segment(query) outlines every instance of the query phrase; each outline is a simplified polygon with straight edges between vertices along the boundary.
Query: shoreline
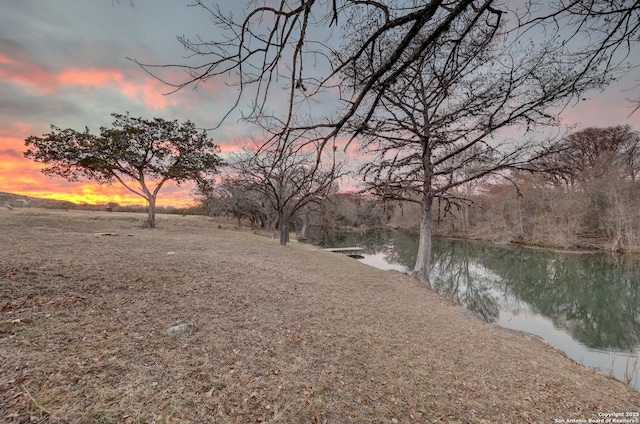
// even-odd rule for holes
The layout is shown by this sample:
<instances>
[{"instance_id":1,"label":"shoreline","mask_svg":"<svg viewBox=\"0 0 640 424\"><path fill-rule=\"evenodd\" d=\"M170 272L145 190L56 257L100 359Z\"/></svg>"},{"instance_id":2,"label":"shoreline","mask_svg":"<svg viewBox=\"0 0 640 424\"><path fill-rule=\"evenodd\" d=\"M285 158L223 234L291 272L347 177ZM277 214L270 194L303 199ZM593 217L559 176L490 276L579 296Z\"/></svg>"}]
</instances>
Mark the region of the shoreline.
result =
<instances>
[{"instance_id":1,"label":"shoreline","mask_svg":"<svg viewBox=\"0 0 640 424\"><path fill-rule=\"evenodd\" d=\"M472 235L466 236L443 233L434 233L431 237L436 237L455 240L473 241L490 243L498 245L515 246L519 246L532 249L563 253L580 254L592 254L604 253L635 256L640 256L640 252L633 248L625 250L621 249L613 251L606 248L605 244L601 243L593 243L587 239L577 240L574 246L570 247L557 246L551 244L547 246L541 246L533 242L519 241L514 239L510 240L500 240ZM350 227L342 229L338 228L329 229L328 231L332 231L354 233L372 231L400 231L417 237L418 233L416 230L393 226L384 225L379 227ZM580 245L586 246L581 249Z\"/></svg>"}]
</instances>

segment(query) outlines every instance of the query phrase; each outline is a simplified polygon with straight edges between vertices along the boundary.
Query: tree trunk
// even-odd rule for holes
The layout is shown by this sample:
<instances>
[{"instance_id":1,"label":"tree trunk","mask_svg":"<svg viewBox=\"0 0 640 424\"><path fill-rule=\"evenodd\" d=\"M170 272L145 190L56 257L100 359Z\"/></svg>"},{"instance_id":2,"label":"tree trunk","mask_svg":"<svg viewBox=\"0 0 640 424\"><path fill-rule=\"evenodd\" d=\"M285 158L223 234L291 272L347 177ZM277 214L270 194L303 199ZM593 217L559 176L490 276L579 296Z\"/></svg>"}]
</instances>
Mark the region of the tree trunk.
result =
<instances>
[{"instance_id":1,"label":"tree trunk","mask_svg":"<svg viewBox=\"0 0 640 424\"><path fill-rule=\"evenodd\" d=\"M147 221L144 226L150 228L150 229L155 228L155 205L156 201L155 197L151 196L147 198L148 206L148 216Z\"/></svg>"},{"instance_id":2,"label":"tree trunk","mask_svg":"<svg viewBox=\"0 0 640 424\"><path fill-rule=\"evenodd\" d=\"M289 218L283 214L281 214L279 219L280 241L280 245L284 246L289 240Z\"/></svg>"},{"instance_id":3,"label":"tree trunk","mask_svg":"<svg viewBox=\"0 0 640 424\"><path fill-rule=\"evenodd\" d=\"M417 256L416 263L413 271L412 276L429 285L430 285L430 274L432 239L432 214L433 196L429 193L425 193L423 199L422 206L422 214L420 226L419 246Z\"/></svg>"},{"instance_id":4,"label":"tree trunk","mask_svg":"<svg viewBox=\"0 0 640 424\"><path fill-rule=\"evenodd\" d=\"M306 236L308 225L309 217L310 213L308 205L305 209L303 225L301 231L300 236L300 240L306 240L307 236Z\"/></svg>"},{"instance_id":5,"label":"tree trunk","mask_svg":"<svg viewBox=\"0 0 640 424\"><path fill-rule=\"evenodd\" d=\"M278 212L278 215L268 221L268 231L272 233L273 235L273 239L276 239L277 237L279 226L280 215Z\"/></svg>"}]
</instances>

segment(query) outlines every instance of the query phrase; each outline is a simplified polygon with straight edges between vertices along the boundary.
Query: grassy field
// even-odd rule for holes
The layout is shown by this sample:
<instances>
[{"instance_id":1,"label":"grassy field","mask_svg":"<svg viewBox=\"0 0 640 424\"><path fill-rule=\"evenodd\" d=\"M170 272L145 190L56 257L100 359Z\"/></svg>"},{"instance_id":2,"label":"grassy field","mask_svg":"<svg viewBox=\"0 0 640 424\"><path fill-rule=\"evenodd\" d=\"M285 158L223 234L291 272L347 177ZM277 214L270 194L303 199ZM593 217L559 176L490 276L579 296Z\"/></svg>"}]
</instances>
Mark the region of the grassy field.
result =
<instances>
[{"instance_id":1,"label":"grassy field","mask_svg":"<svg viewBox=\"0 0 640 424\"><path fill-rule=\"evenodd\" d=\"M482 322L402 273L374 269L349 258L296 243L281 248L276 241L230 223L202 217L159 215L156 230L140 229L144 215L13 209L0 211L0 423L109 423L422 423L443 422L476 423L553 423L557 419L598 419L604 413L640 411L640 394L625 385L579 365L534 336L509 331ZM170 327L188 323L185 334L169 334Z\"/></svg>"}]
</instances>

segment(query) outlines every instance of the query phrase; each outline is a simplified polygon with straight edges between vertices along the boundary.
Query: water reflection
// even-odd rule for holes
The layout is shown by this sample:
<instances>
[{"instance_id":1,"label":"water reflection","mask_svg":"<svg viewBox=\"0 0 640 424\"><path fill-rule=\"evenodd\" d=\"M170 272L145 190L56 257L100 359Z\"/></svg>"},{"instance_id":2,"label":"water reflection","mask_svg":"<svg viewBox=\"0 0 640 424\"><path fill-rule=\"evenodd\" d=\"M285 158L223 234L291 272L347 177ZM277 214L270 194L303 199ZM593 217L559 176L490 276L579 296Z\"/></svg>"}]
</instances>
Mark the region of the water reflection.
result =
<instances>
[{"instance_id":1,"label":"water reflection","mask_svg":"<svg viewBox=\"0 0 640 424\"><path fill-rule=\"evenodd\" d=\"M637 358L640 347L640 258L616 257L609 254L579 254L554 252L487 243L434 238L432 257L432 286L442 294L462 304L488 322L497 322L505 326L535 333L558 342L558 347L564 350L577 361L607 370L613 368L611 359L590 359L590 355L594 357L621 353L623 357ZM408 273L414 266L418 243L415 235L392 231L370 231L362 233L344 233L327 238L328 246L337 247L358 245L366 249L365 261L383 260L391 267ZM640 376L635 380L635 387L640 389ZM625 368L617 373L630 372Z\"/></svg>"},{"instance_id":2,"label":"water reflection","mask_svg":"<svg viewBox=\"0 0 640 424\"><path fill-rule=\"evenodd\" d=\"M592 349L614 349L623 351L632 349L640 344L640 317L638 313L640 302L638 260L629 260L624 264L617 262L613 255L593 254L566 254L520 249L488 249L490 253L477 257L483 266L501 277L499 281L504 292L527 303L533 311L550 318L556 327L560 327L571 333L573 337Z\"/></svg>"},{"instance_id":3,"label":"water reflection","mask_svg":"<svg viewBox=\"0 0 640 424\"><path fill-rule=\"evenodd\" d=\"M434 239L432 247L432 260L431 281L432 285L439 293L456 301L483 318L486 322L495 322L499 316L498 298L492 289L500 278L486 271L478 262L474 256L473 246L467 243L458 241L441 239Z\"/></svg>"}]
</instances>

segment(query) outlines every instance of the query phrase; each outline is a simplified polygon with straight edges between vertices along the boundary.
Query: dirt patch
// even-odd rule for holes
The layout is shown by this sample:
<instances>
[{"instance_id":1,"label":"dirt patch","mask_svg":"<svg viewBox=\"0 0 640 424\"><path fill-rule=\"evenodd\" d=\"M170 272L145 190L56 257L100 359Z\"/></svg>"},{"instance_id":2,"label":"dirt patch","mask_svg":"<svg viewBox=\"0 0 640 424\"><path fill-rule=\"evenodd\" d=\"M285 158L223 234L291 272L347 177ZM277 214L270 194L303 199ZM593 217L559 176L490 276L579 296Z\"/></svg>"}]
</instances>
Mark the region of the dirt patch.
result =
<instances>
[{"instance_id":1,"label":"dirt patch","mask_svg":"<svg viewBox=\"0 0 640 424\"><path fill-rule=\"evenodd\" d=\"M601 413L639 411L640 395L622 383L577 364L536 337L485 324L400 272L378 270L343 256L299 244L284 246L227 222L201 217L159 216L157 230L139 229L143 215L90 212L0 211L0 321L6 324L0 327L0 416L3 422L245 423L254 422L312 423L549 422L559 419L597 419ZM119 236L95 236L108 232Z\"/></svg>"}]
</instances>

